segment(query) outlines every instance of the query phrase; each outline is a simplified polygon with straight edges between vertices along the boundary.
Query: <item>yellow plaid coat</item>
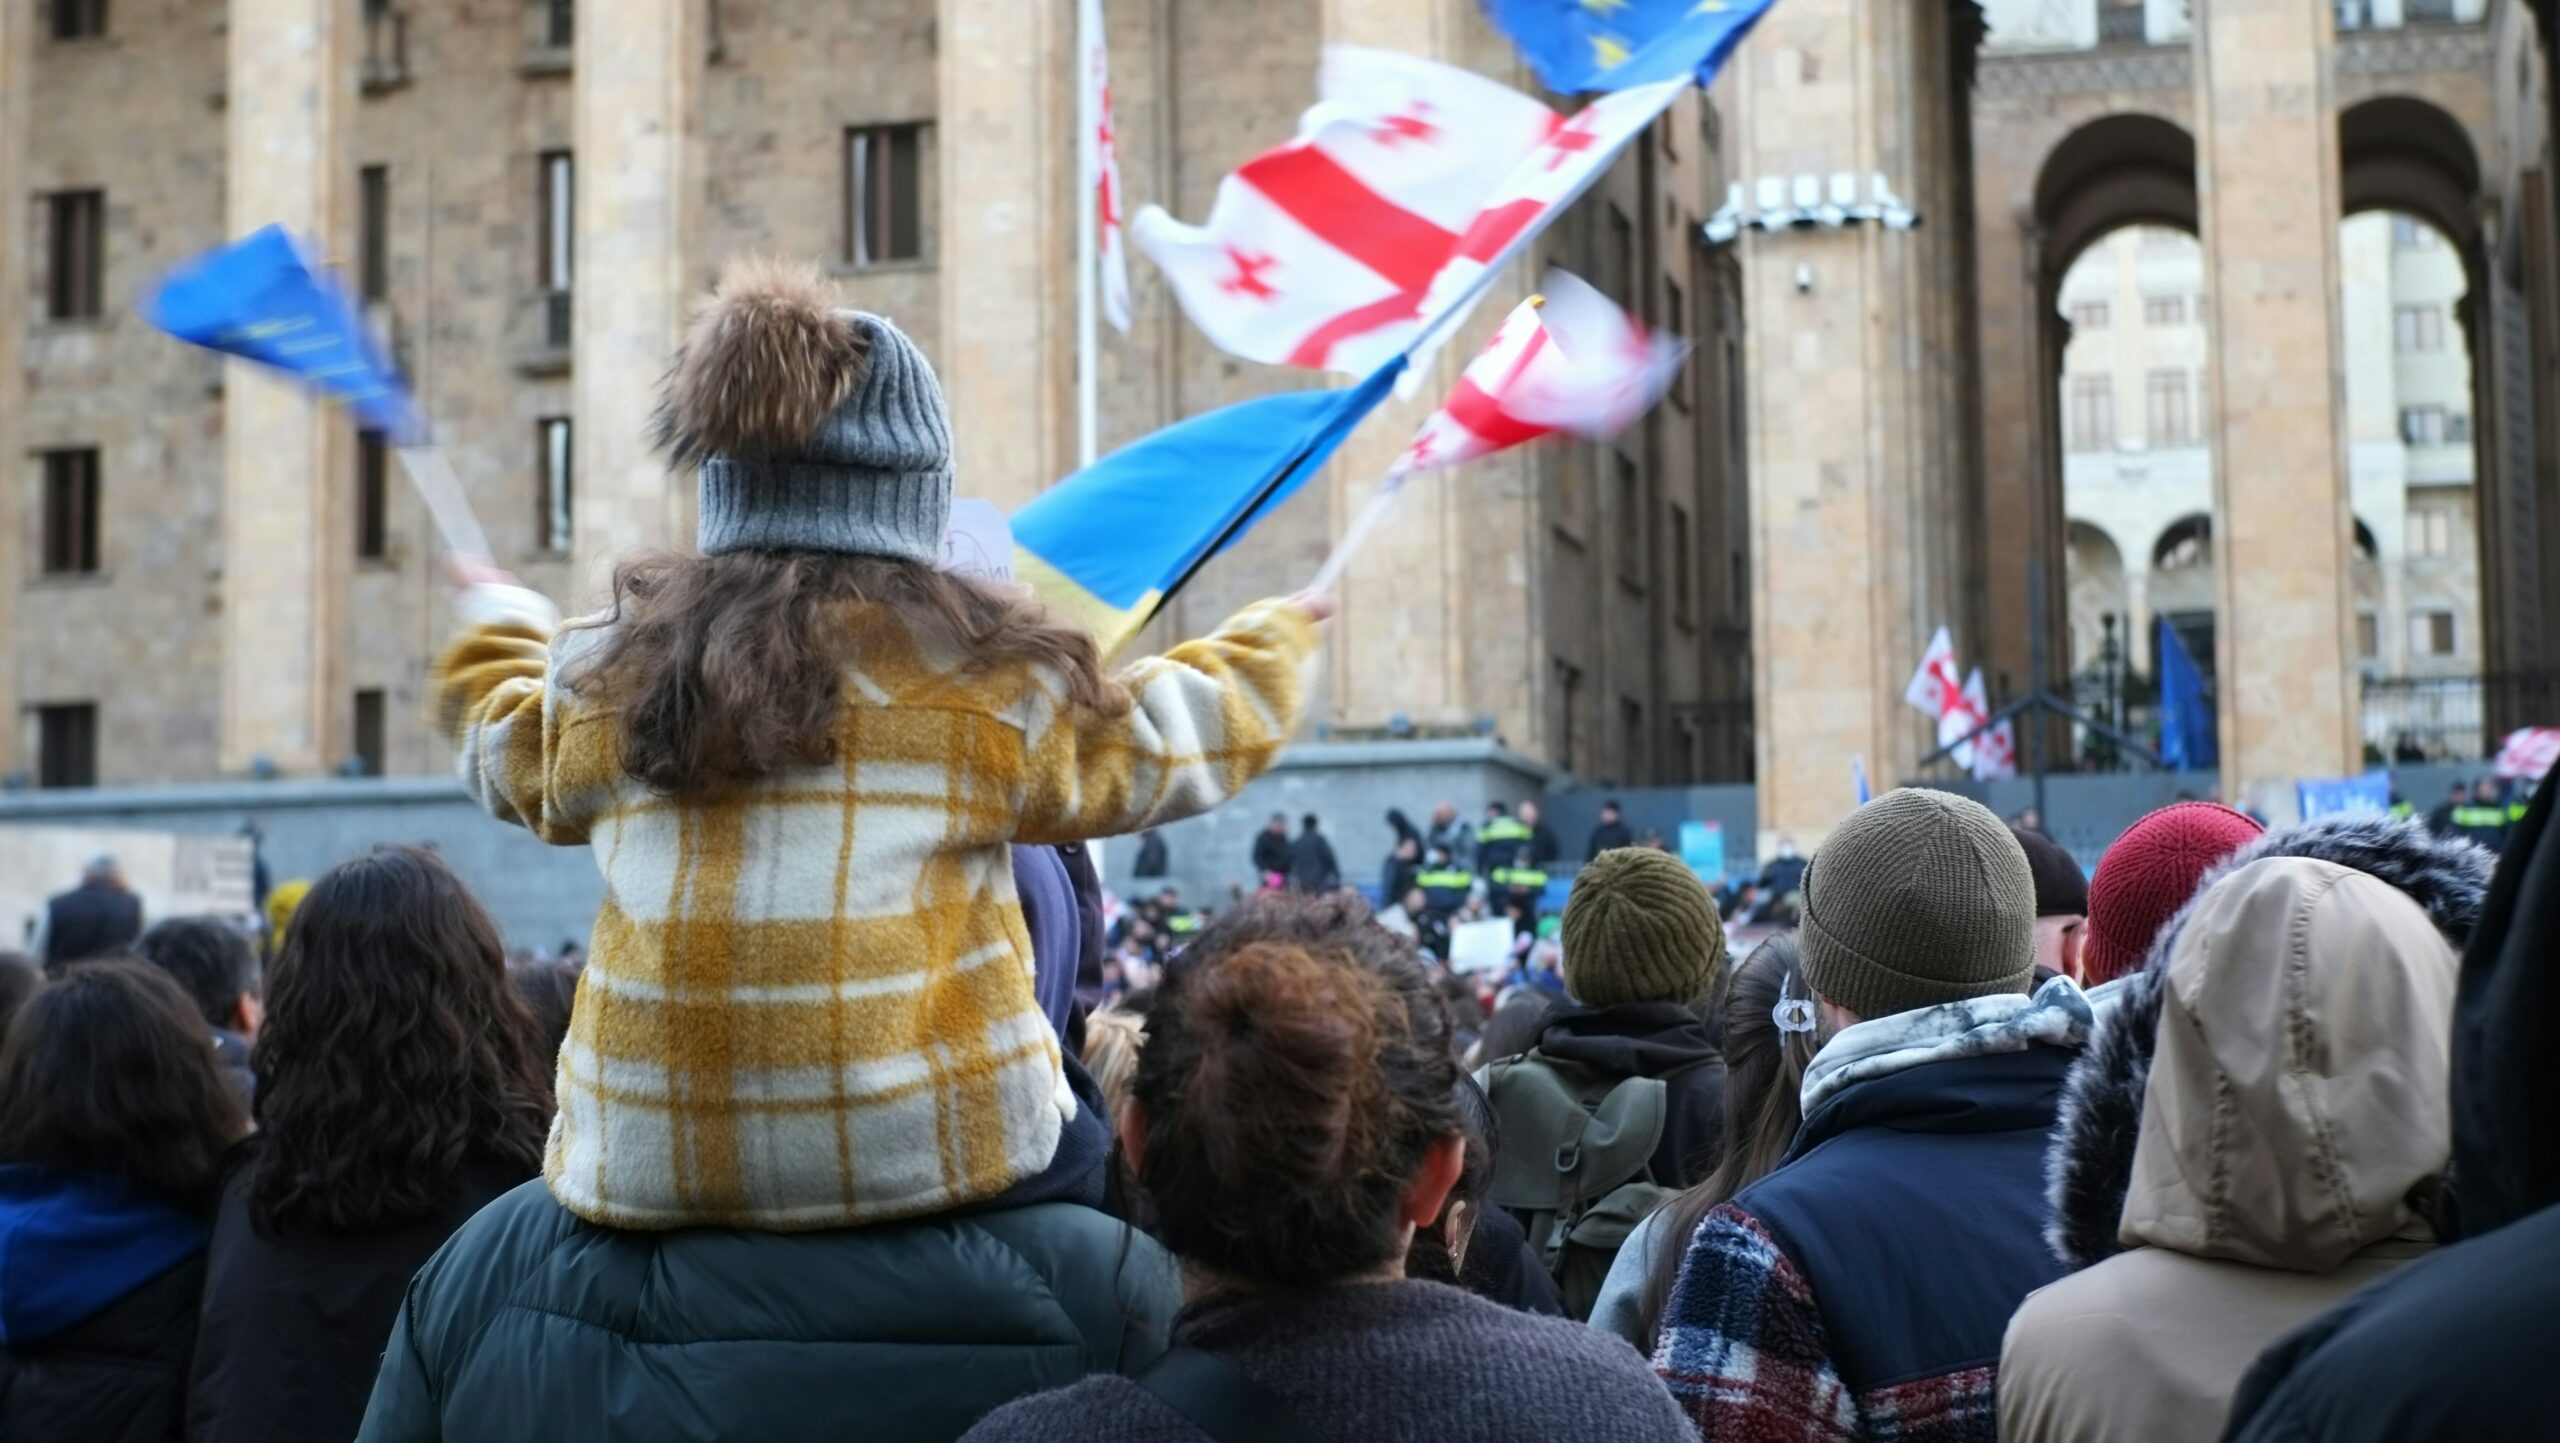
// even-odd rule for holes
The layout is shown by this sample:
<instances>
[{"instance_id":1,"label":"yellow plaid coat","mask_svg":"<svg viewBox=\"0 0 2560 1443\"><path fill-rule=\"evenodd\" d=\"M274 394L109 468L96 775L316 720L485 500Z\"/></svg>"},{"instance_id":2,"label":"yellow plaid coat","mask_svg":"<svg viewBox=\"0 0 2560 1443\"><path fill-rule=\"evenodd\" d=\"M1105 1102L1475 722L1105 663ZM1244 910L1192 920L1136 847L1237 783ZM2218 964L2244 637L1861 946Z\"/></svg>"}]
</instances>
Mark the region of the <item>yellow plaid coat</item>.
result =
<instances>
[{"instance_id":1,"label":"yellow plaid coat","mask_svg":"<svg viewBox=\"0 0 2560 1443\"><path fill-rule=\"evenodd\" d=\"M550 1191L580 1217L626 1229L712 1224L805 1230L925 1214L992 1197L1045 1168L1076 1105L1033 990L1031 946L1013 887L1007 843L1062 843L1122 833L1211 809L1270 766L1298 722L1314 631L1300 611L1272 603L1248 609L1214 634L1125 672L1136 709L1112 718L1068 706L1059 678L1025 664L967 674L958 654L932 654L885 608L862 607L847 618L863 635L844 693L838 764L792 771L717 800L659 796L622 772L615 719L555 679L600 632L556 627L550 604L519 588L478 587L464 597L465 632L438 664L434 700L465 785L492 813L558 845L590 845L606 885L557 1078L559 1105L544 1165Z\"/></svg>"}]
</instances>

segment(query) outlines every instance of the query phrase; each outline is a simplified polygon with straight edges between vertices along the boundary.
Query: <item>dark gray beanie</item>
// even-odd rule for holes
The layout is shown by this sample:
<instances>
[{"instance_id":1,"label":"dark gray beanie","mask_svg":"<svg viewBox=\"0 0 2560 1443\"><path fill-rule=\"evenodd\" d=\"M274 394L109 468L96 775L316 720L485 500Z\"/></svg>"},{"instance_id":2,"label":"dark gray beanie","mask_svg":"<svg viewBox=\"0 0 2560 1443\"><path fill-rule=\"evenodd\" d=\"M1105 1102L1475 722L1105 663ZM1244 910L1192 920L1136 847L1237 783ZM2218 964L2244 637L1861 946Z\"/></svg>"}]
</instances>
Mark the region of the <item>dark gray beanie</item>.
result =
<instances>
[{"instance_id":1,"label":"dark gray beanie","mask_svg":"<svg viewBox=\"0 0 2560 1443\"><path fill-rule=\"evenodd\" d=\"M1867 1019L1972 997L2029 990L2034 970L2036 891L2026 857L2008 827L1978 803L1945 792L1898 788L1856 810L1818 849L1806 874L1800 944L1804 974L1815 992Z\"/></svg>"},{"instance_id":2,"label":"dark gray beanie","mask_svg":"<svg viewBox=\"0 0 2560 1443\"><path fill-rule=\"evenodd\" d=\"M706 554L771 547L873 555L929 563L939 560L953 487L948 418L943 394L930 365L907 337L883 317L848 311L870 340L863 377L794 456L713 456L705 460L700 473L698 546Z\"/></svg>"}]
</instances>

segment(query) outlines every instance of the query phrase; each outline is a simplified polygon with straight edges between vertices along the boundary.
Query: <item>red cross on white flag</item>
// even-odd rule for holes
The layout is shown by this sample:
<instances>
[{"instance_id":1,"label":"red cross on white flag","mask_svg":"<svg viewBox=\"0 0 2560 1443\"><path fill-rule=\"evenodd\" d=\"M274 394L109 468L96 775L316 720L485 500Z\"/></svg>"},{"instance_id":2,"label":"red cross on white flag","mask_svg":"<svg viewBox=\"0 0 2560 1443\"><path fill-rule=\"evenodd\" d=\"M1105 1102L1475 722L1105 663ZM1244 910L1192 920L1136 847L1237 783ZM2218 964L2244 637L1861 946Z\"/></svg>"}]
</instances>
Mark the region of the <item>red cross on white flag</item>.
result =
<instances>
[{"instance_id":1,"label":"red cross on white flag","mask_svg":"<svg viewBox=\"0 0 2560 1443\"><path fill-rule=\"evenodd\" d=\"M1100 0L1081 0L1080 34L1086 38L1081 77L1089 92L1084 113L1095 117L1095 132L1083 151L1088 168L1081 185L1092 209L1086 221L1095 227L1101 311L1113 327L1125 334L1132 325L1126 249L1121 228L1121 188Z\"/></svg>"},{"instance_id":2,"label":"red cross on white flag","mask_svg":"<svg viewBox=\"0 0 2560 1443\"><path fill-rule=\"evenodd\" d=\"M1961 687L1950 631L1944 625L1936 631L1906 689L1905 701L1934 721L1944 716L1961 698Z\"/></svg>"},{"instance_id":3,"label":"red cross on white flag","mask_svg":"<svg viewBox=\"0 0 2560 1443\"><path fill-rule=\"evenodd\" d=\"M1151 206L1137 214L1131 239L1163 270L1186 314L1223 350L1252 360L1363 373L1404 350L1416 336L1424 299L1483 205L1507 175L1558 128L1545 105L1472 72L1383 51L1336 47L1325 52L1318 103L1304 114L1296 138L1247 162L1223 180L1205 225L1192 227Z\"/></svg>"},{"instance_id":4,"label":"red cross on white flag","mask_svg":"<svg viewBox=\"0 0 2560 1443\"><path fill-rule=\"evenodd\" d=\"M1590 286L1566 272L1549 271L1543 293L1515 309L1457 381L1441 408L1428 418L1395 469L1397 476L1452 465L1558 432L1598 439L1618 434L1656 404L1685 360L1686 345L1654 334Z\"/></svg>"}]
</instances>

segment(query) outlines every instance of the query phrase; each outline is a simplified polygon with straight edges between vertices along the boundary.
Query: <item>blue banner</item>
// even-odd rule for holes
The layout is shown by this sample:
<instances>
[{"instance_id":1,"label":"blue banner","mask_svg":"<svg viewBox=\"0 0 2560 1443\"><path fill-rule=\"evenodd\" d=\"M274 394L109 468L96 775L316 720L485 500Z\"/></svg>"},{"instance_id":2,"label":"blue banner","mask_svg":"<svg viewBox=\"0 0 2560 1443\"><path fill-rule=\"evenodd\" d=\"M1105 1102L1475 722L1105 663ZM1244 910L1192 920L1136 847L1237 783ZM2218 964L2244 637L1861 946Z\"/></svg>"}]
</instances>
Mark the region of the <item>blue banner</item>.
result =
<instances>
[{"instance_id":1,"label":"blue banner","mask_svg":"<svg viewBox=\"0 0 2560 1443\"><path fill-rule=\"evenodd\" d=\"M367 331L355 306L327 268L311 261L304 247L281 226L270 225L235 243L208 253L171 272L140 308L148 323L186 342L274 367L345 403L369 427L389 433L396 445L423 442L425 432L407 387Z\"/></svg>"},{"instance_id":2,"label":"blue banner","mask_svg":"<svg viewBox=\"0 0 2560 1443\"><path fill-rule=\"evenodd\" d=\"M1721 886L1725 878L1726 856L1721 822L1713 821L1688 821L1681 824L1679 830L1680 859L1711 888Z\"/></svg>"},{"instance_id":3,"label":"blue banner","mask_svg":"<svg viewBox=\"0 0 2560 1443\"><path fill-rule=\"evenodd\" d=\"M1491 20L1509 37L1545 88L1563 94L1624 89L1691 73L1704 84L1775 0L1485 0Z\"/></svg>"},{"instance_id":4,"label":"blue banner","mask_svg":"<svg viewBox=\"0 0 2560 1443\"><path fill-rule=\"evenodd\" d=\"M2161 758L2171 770L2208 770L2219 766L2215 710L2205 691L2204 679L2174 628L2164 616L2157 621L2157 666L2160 694Z\"/></svg>"}]
</instances>

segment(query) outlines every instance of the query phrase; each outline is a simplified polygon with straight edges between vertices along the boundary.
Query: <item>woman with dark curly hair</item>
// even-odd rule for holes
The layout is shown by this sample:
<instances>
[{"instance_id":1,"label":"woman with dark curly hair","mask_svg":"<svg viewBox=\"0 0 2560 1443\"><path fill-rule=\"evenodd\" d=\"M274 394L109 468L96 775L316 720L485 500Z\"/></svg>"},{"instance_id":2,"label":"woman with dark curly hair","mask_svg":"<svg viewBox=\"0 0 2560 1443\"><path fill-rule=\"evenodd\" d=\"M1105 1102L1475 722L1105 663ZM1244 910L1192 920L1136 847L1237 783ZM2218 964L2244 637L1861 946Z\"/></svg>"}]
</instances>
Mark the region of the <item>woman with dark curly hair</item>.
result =
<instances>
[{"instance_id":1,"label":"woman with dark curly hair","mask_svg":"<svg viewBox=\"0 0 2560 1443\"><path fill-rule=\"evenodd\" d=\"M342 1443L357 1431L405 1286L421 1264L479 1207L538 1173L553 1103L535 1022L509 984L500 936L486 912L445 865L423 850L388 846L325 873L303 901L267 981L267 1011L254 1056L258 1135L236 1150L223 1177L188 1410L193 1443L310 1439Z\"/></svg>"},{"instance_id":2,"label":"woman with dark curly hair","mask_svg":"<svg viewBox=\"0 0 2560 1443\"><path fill-rule=\"evenodd\" d=\"M10 1023L0 1050L0 1362L0 1438L120 1443L175 1443L183 1431L182 1391L205 1271L206 1215L221 1156L247 1127L240 1105L220 1075L195 1006L170 976L138 960L77 963L35 993Z\"/></svg>"},{"instance_id":3,"label":"woman with dark curly hair","mask_svg":"<svg viewBox=\"0 0 2560 1443\"><path fill-rule=\"evenodd\" d=\"M1416 1231L1435 1226L1466 1169L1467 1137L1445 1006L1409 944L1375 925L1358 899L1272 895L1210 925L1168 967L1120 1125L1123 1146L1151 1208L1157 1237L1182 1263L1185 1299L1166 1357L1133 1377L1100 1376L998 1408L965 1436L964 1443L1199 1443L1229 1431L1201 1420L1255 1420L1263 1437L1462 1438L1481 1443L1688 1443L1694 1435L1647 1364L1620 1341L1566 1320L1521 1314L1448 1285L1405 1276Z\"/></svg>"}]
</instances>

